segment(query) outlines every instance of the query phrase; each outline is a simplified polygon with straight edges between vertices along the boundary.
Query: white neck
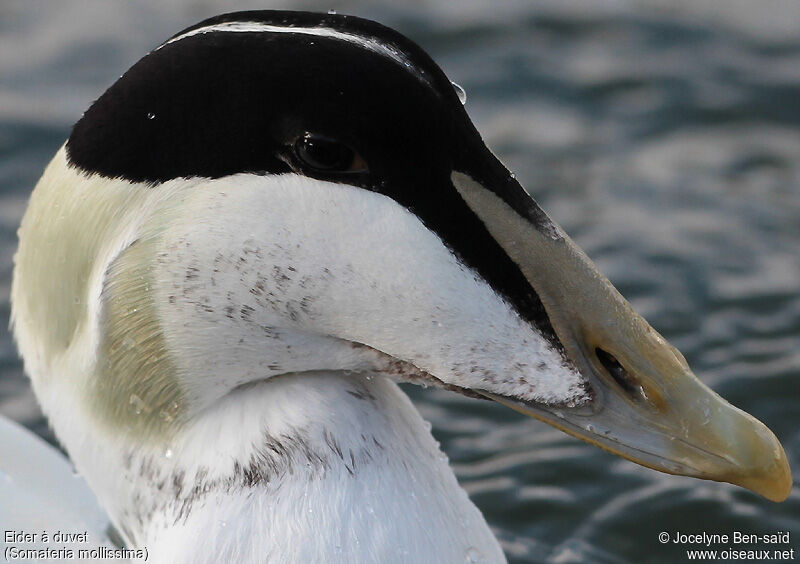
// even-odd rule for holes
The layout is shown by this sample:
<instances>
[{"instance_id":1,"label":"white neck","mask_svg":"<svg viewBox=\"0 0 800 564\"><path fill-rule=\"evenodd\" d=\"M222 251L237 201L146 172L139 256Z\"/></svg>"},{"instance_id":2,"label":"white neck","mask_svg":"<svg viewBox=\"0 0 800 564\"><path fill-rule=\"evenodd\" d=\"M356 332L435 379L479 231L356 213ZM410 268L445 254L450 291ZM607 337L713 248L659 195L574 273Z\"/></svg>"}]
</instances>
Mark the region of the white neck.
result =
<instances>
[{"instance_id":1,"label":"white neck","mask_svg":"<svg viewBox=\"0 0 800 564\"><path fill-rule=\"evenodd\" d=\"M86 475L119 528L132 544L147 548L154 562L350 562L371 561L456 562L471 558L491 562L504 562L504 557L485 520L461 488L423 419L396 384L383 376L326 372L287 376L239 388L201 416L174 440L176 446L157 451L121 446L110 452L105 441L85 441L80 452L68 444L79 470ZM90 449L89 444L104 444L104 450Z\"/></svg>"}]
</instances>

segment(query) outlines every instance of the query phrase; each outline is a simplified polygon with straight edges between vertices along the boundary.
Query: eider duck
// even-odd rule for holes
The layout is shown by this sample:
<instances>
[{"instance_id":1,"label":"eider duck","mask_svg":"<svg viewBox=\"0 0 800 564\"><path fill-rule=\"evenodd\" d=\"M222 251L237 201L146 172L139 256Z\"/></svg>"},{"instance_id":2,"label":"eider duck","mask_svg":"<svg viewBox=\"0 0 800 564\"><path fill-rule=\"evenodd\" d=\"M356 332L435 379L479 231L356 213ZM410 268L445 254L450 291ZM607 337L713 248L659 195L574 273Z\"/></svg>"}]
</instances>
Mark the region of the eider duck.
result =
<instances>
[{"instance_id":1,"label":"eider duck","mask_svg":"<svg viewBox=\"0 0 800 564\"><path fill-rule=\"evenodd\" d=\"M220 15L176 34L136 63L84 113L34 189L21 229L12 290L14 332L35 392L59 440L129 549L147 549L151 562L505 562L504 554L482 515L462 490L428 427L397 383L410 381L498 402L639 464L664 472L739 484L775 501L787 497L792 479L781 444L762 423L727 403L693 376L682 355L647 324L485 145L449 79L422 49L397 32L365 19L335 14L257 11Z\"/></svg>"}]
</instances>

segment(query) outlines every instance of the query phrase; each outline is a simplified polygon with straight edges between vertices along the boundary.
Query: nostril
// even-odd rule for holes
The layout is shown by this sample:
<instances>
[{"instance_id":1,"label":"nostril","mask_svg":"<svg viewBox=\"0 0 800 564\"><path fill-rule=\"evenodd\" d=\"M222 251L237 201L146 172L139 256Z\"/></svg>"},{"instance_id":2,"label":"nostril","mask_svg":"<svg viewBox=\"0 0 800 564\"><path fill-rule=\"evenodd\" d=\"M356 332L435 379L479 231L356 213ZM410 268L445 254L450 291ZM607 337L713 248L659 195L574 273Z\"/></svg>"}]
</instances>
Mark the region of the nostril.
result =
<instances>
[{"instance_id":1,"label":"nostril","mask_svg":"<svg viewBox=\"0 0 800 564\"><path fill-rule=\"evenodd\" d=\"M595 351L597 357L609 374L622 389L629 395L635 399L643 399L644 393L642 387L637 381L622 365L613 355L600 348L596 348Z\"/></svg>"}]
</instances>

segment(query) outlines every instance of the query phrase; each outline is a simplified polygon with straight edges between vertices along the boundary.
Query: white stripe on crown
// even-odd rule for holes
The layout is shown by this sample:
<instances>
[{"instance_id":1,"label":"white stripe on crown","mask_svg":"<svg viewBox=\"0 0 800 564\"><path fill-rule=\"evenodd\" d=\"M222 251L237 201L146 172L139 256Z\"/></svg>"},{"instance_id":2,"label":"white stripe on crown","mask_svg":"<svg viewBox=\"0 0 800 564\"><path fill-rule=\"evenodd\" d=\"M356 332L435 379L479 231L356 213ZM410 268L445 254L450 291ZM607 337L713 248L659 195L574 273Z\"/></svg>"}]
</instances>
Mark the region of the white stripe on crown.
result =
<instances>
[{"instance_id":1,"label":"white stripe on crown","mask_svg":"<svg viewBox=\"0 0 800 564\"><path fill-rule=\"evenodd\" d=\"M227 22L194 29L169 40L155 49L156 51L167 45L196 35L219 32L237 32L250 33L254 32L277 33L294 33L336 39L352 43L389 58L406 68L421 80L428 83L427 78L422 75L402 52L389 45L382 43L375 39L322 27L286 27L256 22Z\"/></svg>"}]
</instances>

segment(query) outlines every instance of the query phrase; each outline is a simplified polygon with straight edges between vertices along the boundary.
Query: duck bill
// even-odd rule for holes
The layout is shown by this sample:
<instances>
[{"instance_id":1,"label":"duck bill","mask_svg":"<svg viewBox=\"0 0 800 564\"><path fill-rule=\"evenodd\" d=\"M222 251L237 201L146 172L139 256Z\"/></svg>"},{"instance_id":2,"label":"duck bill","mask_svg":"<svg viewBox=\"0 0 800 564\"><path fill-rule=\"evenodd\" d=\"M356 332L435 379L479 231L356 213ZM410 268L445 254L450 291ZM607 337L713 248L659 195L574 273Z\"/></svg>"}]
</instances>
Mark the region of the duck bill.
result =
<instances>
[{"instance_id":1,"label":"duck bill","mask_svg":"<svg viewBox=\"0 0 800 564\"><path fill-rule=\"evenodd\" d=\"M524 401L481 390L474 391L629 460L663 472L737 484L776 502L786 499L792 487L792 477L783 448L772 432L760 421L726 402L694 376L682 355L637 314L592 262L515 182L501 194L457 171L451 179L459 194L521 270L541 300L567 358L585 378L591 399L579 406L547 405Z\"/></svg>"}]
</instances>

